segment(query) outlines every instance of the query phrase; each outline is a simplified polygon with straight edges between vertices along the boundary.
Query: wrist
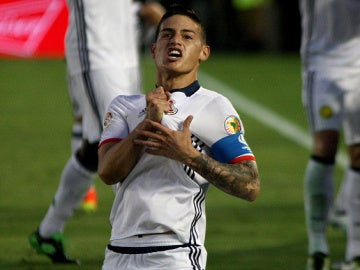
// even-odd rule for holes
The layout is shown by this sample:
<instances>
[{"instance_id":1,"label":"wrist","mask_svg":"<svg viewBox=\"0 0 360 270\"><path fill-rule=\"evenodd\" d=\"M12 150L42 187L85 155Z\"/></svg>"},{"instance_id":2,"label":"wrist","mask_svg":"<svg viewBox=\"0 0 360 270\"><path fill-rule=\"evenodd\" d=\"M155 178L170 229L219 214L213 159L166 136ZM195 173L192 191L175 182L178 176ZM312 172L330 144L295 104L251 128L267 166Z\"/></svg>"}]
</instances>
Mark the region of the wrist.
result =
<instances>
[{"instance_id":1,"label":"wrist","mask_svg":"<svg viewBox=\"0 0 360 270\"><path fill-rule=\"evenodd\" d=\"M189 166L193 168L196 168L198 165L198 160L201 158L202 154L198 151L194 149L195 151L185 159L184 164Z\"/></svg>"}]
</instances>

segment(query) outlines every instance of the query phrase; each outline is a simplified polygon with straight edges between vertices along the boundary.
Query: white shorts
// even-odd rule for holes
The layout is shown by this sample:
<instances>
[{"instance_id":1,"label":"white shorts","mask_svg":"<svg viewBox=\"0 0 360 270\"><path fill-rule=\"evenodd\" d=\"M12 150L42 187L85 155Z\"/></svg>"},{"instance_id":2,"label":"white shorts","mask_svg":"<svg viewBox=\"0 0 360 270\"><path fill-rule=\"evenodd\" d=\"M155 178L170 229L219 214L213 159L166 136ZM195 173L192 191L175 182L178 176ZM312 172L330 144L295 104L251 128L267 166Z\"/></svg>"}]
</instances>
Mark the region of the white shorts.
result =
<instances>
[{"instance_id":1,"label":"white shorts","mask_svg":"<svg viewBox=\"0 0 360 270\"><path fill-rule=\"evenodd\" d=\"M141 92L139 68L133 68L131 69L104 69L87 72L75 75L68 75L67 79L70 98L72 103L74 117L77 118L81 117L82 119L83 138L88 140L91 144L99 141L102 130L103 117L104 117L109 104L115 96L126 94L136 94Z\"/></svg>"},{"instance_id":2,"label":"white shorts","mask_svg":"<svg viewBox=\"0 0 360 270\"><path fill-rule=\"evenodd\" d=\"M147 253L131 254L117 253L106 248L105 253L105 259L101 270L119 270L117 269L126 270L205 270L207 254L205 248L199 246L197 247L183 247L167 250Z\"/></svg>"},{"instance_id":3,"label":"white shorts","mask_svg":"<svg viewBox=\"0 0 360 270\"><path fill-rule=\"evenodd\" d=\"M307 114L309 125L312 132L316 132L326 130L334 130L340 132L343 128L346 144L349 145L360 143L360 75L356 76L348 76L343 78L337 79L322 77L316 72L305 72L303 75L303 101Z\"/></svg>"}]
</instances>

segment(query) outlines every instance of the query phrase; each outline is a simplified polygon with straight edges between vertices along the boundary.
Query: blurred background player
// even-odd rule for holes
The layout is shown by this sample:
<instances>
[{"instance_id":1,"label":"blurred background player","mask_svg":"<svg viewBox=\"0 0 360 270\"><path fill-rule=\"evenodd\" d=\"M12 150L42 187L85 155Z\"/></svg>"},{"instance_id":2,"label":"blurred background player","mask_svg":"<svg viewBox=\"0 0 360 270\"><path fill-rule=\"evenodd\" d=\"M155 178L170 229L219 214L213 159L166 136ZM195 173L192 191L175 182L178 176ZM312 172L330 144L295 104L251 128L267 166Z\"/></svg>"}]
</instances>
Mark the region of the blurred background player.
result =
<instances>
[{"instance_id":1,"label":"blurred background player","mask_svg":"<svg viewBox=\"0 0 360 270\"><path fill-rule=\"evenodd\" d=\"M306 269L310 270L317 269L326 270L330 269L329 255L330 251L326 236L329 213L333 202L334 186L334 166L341 130L344 131L345 142L347 146L350 164L345 177L345 209L349 217L349 222L347 230L346 264L342 266L343 270L349 270L360 269L360 1L346 0L320 0L316 1L308 0L300 0L300 10L302 18L302 38L301 51L303 70L303 101L308 117L309 126L313 136L313 145L310 159L307 165L304 178L304 201L306 225L309 243L308 248L308 259Z\"/></svg>"},{"instance_id":2,"label":"blurred background player","mask_svg":"<svg viewBox=\"0 0 360 270\"><path fill-rule=\"evenodd\" d=\"M153 37L155 33L156 27L161 17L165 11L164 7L160 3L153 1L142 1L133 1L133 11L135 15L139 20L136 22L138 46L140 51L143 52L144 48L148 48L149 44L153 41ZM77 108L76 101L73 104L74 120L72 132L72 150L76 151L81 144L82 140L82 117L81 112ZM87 212L92 212L97 209L98 201L98 197L94 183L89 189L86 194L82 201L81 205L81 209Z\"/></svg>"},{"instance_id":3,"label":"blurred background player","mask_svg":"<svg viewBox=\"0 0 360 270\"><path fill-rule=\"evenodd\" d=\"M138 52L138 17L137 10L132 0L85 1L77 0L68 0L69 16L69 23L65 40L68 86L70 95L74 110L74 116L81 125L74 125L74 131L82 134L81 146L77 147L74 141L74 151L63 170L61 176L60 183L52 203L36 231L29 236L30 245L39 253L47 256L55 263L77 263L77 260L67 257L64 250L63 232L65 224L71 217L96 177L98 160L97 155L97 149L102 129L102 120L107 107L112 99L119 94L131 94L140 89L140 72ZM153 2L158 13L154 13L154 20L160 19L163 12L162 7ZM140 14L151 15L144 11L138 10Z\"/></svg>"}]
</instances>

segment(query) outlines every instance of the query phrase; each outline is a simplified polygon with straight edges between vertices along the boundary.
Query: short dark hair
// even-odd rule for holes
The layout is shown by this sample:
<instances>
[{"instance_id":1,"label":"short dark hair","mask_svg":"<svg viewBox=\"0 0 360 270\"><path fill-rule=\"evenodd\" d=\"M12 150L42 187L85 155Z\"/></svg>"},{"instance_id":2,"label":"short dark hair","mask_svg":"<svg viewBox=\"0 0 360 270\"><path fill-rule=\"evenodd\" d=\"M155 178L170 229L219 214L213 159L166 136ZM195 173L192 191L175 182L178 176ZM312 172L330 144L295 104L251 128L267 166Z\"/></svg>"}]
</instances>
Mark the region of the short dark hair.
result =
<instances>
[{"instance_id":1,"label":"short dark hair","mask_svg":"<svg viewBox=\"0 0 360 270\"><path fill-rule=\"evenodd\" d=\"M200 26L200 31L201 38L203 43L206 44L207 40L205 27L203 25L201 20L194 10L192 9L179 4L173 4L167 9L165 13L162 17L157 27L155 35L155 40L157 40L160 30L160 28L163 22L170 17L174 16L175 15L182 15L188 17Z\"/></svg>"}]
</instances>

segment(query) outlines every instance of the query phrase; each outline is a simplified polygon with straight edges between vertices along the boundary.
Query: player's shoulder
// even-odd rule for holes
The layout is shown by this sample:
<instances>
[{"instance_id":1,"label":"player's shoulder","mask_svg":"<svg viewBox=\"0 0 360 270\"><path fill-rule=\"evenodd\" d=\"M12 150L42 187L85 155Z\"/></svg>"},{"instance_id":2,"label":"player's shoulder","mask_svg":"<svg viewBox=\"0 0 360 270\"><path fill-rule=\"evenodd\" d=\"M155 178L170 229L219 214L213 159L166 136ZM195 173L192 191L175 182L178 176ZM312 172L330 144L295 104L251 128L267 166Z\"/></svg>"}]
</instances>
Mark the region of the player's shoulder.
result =
<instances>
[{"instance_id":1,"label":"player's shoulder","mask_svg":"<svg viewBox=\"0 0 360 270\"><path fill-rule=\"evenodd\" d=\"M197 92L196 93L200 95L216 98L220 97L224 97L220 92L206 88L202 86L201 86Z\"/></svg>"},{"instance_id":2,"label":"player's shoulder","mask_svg":"<svg viewBox=\"0 0 360 270\"><path fill-rule=\"evenodd\" d=\"M197 97L203 99L204 101L206 100L209 102L229 102L228 98L219 92L214 90L211 90L201 86L197 92Z\"/></svg>"},{"instance_id":3,"label":"player's shoulder","mask_svg":"<svg viewBox=\"0 0 360 270\"><path fill-rule=\"evenodd\" d=\"M145 95L143 94L136 94L132 95L119 95L114 98L112 102L113 103L120 104L124 103L125 104L129 104L136 103L143 100L145 97Z\"/></svg>"},{"instance_id":4,"label":"player's shoulder","mask_svg":"<svg viewBox=\"0 0 360 270\"><path fill-rule=\"evenodd\" d=\"M143 105L144 102L145 104L145 95L143 94L137 94L135 95L119 95L114 98L111 103L110 106L111 109L115 110L119 109L123 111L127 110L131 110L135 108L139 108L139 106Z\"/></svg>"}]
</instances>

